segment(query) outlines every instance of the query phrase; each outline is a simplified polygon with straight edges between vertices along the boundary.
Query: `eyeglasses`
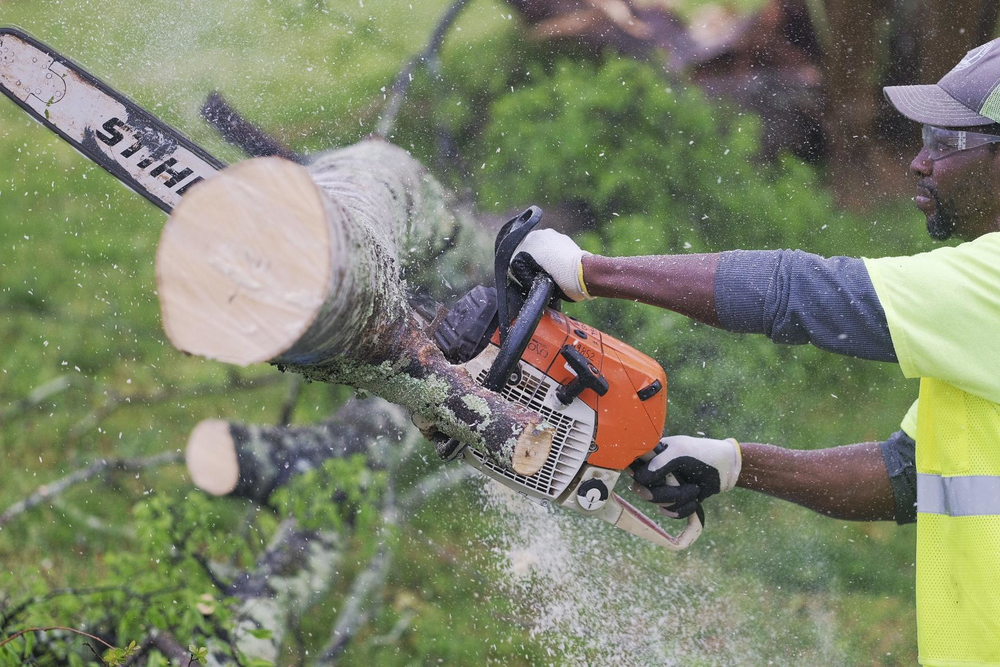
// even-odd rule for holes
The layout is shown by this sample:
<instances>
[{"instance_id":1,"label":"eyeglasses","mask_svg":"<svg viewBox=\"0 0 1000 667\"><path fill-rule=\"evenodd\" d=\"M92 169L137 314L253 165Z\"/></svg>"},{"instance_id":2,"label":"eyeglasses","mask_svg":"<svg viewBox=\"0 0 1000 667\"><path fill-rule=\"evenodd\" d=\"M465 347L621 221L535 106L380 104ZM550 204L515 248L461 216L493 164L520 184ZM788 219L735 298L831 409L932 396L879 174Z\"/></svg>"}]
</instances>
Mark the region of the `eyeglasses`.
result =
<instances>
[{"instance_id":1,"label":"eyeglasses","mask_svg":"<svg viewBox=\"0 0 1000 667\"><path fill-rule=\"evenodd\" d=\"M957 130L951 130L924 124L922 130L923 145L932 160L938 160L956 152L972 149L984 145L994 143L1000 143L1000 136Z\"/></svg>"}]
</instances>

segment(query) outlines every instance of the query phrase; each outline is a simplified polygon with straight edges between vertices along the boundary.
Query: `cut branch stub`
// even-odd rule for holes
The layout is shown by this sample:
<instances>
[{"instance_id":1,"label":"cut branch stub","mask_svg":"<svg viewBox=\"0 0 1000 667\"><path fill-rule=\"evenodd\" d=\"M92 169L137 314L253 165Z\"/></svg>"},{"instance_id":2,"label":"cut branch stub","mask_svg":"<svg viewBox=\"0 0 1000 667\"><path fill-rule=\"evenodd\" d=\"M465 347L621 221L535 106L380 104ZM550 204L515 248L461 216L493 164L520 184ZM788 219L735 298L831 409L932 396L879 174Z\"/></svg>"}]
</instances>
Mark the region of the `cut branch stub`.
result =
<instances>
[{"instance_id":1,"label":"cut branch stub","mask_svg":"<svg viewBox=\"0 0 1000 667\"><path fill-rule=\"evenodd\" d=\"M348 457L355 454L363 454L373 459L372 467L379 465L373 452L387 443L401 440L409 424L405 410L373 397L365 401L352 400L342 406L332 418L321 424L305 426L271 426L234 423L216 419L203 420L194 428L189 437L185 455L188 471L196 487L214 495L232 494L265 503L273 491L297 473L319 466L327 459Z\"/></svg>"},{"instance_id":2,"label":"cut branch stub","mask_svg":"<svg viewBox=\"0 0 1000 667\"><path fill-rule=\"evenodd\" d=\"M462 368L447 364L408 305L403 268L431 264L453 241L461 226L448 208L444 192L420 164L399 148L380 141L370 141L323 155L307 169L280 158L260 158L232 166L191 190L174 210L164 230L157 254L157 277L164 327L171 342L182 351L241 365L269 361L316 380L348 384L397 403L433 422L442 433L468 443L498 464L528 476L538 471L547 457L555 430L538 415L478 386Z\"/></svg>"}]
</instances>

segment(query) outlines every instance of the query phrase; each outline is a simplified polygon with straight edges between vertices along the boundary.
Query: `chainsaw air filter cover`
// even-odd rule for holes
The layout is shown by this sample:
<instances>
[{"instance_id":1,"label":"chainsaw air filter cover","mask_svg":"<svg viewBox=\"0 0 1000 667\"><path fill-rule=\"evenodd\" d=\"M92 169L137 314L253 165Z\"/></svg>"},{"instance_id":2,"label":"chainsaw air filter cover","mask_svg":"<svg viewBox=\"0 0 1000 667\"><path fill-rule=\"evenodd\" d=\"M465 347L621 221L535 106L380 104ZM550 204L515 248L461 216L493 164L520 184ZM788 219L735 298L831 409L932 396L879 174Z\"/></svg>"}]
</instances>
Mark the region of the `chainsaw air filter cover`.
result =
<instances>
[{"instance_id":1,"label":"chainsaw air filter cover","mask_svg":"<svg viewBox=\"0 0 1000 667\"><path fill-rule=\"evenodd\" d=\"M501 392L505 398L540 413L557 431L548 458L539 472L531 476L524 476L497 465L486 459L478 450L467 448L463 452L466 461L489 476L503 479L507 485L536 500L553 501L565 492L590 453L596 428L596 413L577 398L569 406L563 405L555 395L559 386L539 370L522 361L515 382L509 382ZM466 369L482 384L500 348L490 343L480 355L465 364Z\"/></svg>"},{"instance_id":2,"label":"chainsaw air filter cover","mask_svg":"<svg viewBox=\"0 0 1000 667\"><path fill-rule=\"evenodd\" d=\"M489 341L489 336L497 327L497 298L495 289L479 285L473 288L457 302L437 328L434 334L436 342L448 361L454 365L469 361L483 350Z\"/></svg>"}]
</instances>

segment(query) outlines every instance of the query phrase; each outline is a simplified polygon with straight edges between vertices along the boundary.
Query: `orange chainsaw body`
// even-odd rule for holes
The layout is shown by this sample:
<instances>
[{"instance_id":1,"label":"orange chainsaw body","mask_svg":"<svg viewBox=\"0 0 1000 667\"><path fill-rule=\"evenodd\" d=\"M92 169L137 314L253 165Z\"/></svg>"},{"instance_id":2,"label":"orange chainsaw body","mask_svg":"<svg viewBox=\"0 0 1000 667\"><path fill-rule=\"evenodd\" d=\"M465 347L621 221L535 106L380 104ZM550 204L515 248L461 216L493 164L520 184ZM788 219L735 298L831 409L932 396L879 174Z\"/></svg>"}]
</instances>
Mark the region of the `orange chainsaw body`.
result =
<instances>
[{"instance_id":1,"label":"orange chainsaw body","mask_svg":"<svg viewBox=\"0 0 1000 667\"><path fill-rule=\"evenodd\" d=\"M574 375L559 352L565 344L576 348L608 382L608 392L602 396L587 388L578 397L597 414L597 428L594 440L598 448L587 457L588 464L615 470L624 470L638 458L652 450L662 437L666 417L667 399L667 380L663 369L655 360L611 336L553 309L546 309L520 359L564 386L573 381ZM499 333L494 331L491 341L499 347Z\"/></svg>"},{"instance_id":2,"label":"orange chainsaw body","mask_svg":"<svg viewBox=\"0 0 1000 667\"><path fill-rule=\"evenodd\" d=\"M612 491L627 468L656 447L664 430L667 402L667 381L664 371L651 357L559 311L559 298L565 298L550 275L530 256L518 249L541 218L542 210L534 205L502 225L494 246L494 286L474 286L439 320L433 336L447 361L460 365L485 388L503 395L507 400L539 413L555 431L550 450L540 468L531 475L524 475L453 438L438 441L438 453L448 461L459 456L487 476L529 498L543 503L553 502L584 515L598 518L671 551L683 549L695 541L704 528L698 513L690 515L682 532L673 536ZM670 485L678 481L668 473L664 481Z\"/></svg>"}]
</instances>

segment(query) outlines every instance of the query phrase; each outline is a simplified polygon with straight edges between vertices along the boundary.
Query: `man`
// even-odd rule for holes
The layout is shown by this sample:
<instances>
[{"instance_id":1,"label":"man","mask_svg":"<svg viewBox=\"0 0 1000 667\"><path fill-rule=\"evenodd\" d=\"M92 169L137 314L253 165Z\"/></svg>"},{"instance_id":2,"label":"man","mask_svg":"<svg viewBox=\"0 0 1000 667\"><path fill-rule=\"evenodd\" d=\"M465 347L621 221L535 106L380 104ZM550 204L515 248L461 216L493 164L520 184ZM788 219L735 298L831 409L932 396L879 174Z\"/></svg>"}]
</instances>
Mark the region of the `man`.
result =
<instances>
[{"instance_id":1,"label":"man","mask_svg":"<svg viewBox=\"0 0 1000 667\"><path fill-rule=\"evenodd\" d=\"M993 581L1000 568L1000 232L1000 76L1000 39L974 49L937 84L885 88L887 99L905 116L923 124L924 146L910 166L917 179L916 206L925 214L930 235L939 241L953 236L970 242L910 257L873 259L824 258L798 251L735 251L722 254L612 258L585 253L569 238L550 230L533 231L519 249L550 273L568 298L618 297L651 303L731 331L763 334L780 343L810 343L838 354L899 363L905 377L921 377L920 394L898 431L881 443L863 443L823 450L795 451L768 445L682 436L664 437L651 460L633 466L638 491L673 516L687 516L708 496L739 486L772 495L842 519L917 521L917 612L920 662L924 665L1000 666L1000 588ZM674 473L682 485L668 487L663 478Z\"/></svg>"}]
</instances>

